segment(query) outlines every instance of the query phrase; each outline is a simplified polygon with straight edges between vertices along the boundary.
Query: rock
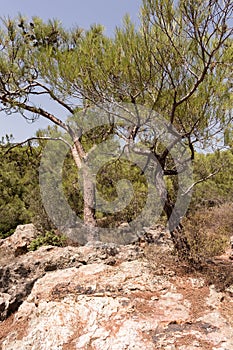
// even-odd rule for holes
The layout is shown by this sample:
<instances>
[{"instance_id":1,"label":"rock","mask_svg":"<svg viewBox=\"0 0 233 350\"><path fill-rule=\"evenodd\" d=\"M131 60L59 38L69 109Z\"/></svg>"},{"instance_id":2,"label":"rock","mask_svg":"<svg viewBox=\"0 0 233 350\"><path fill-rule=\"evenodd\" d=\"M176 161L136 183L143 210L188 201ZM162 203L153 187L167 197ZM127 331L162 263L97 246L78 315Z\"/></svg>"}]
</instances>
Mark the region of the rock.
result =
<instances>
[{"instance_id":1,"label":"rock","mask_svg":"<svg viewBox=\"0 0 233 350\"><path fill-rule=\"evenodd\" d=\"M1 265L6 264L6 262L10 262L13 258L26 253L31 242L36 237L38 233L34 225L32 224L28 224L24 225L18 225L14 233L10 236L6 238L1 240L0 245L0 261Z\"/></svg>"},{"instance_id":2,"label":"rock","mask_svg":"<svg viewBox=\"0 0 233 350\"><path fill-rule=\"evenodd\" d=\"M226 290L226 292L230 293L231 296L233 296L233 285L230 285Z\"/></svg>"},{"instance_id":3,"label":"rock","mask_svg":"<svg viewBox=\"0 0 233 350\"><path fill-rule=\"evenodd\" d=\"M233 251L233 236L231 236L230 239L230 246Z\"/></svg>"},{"instance_id":4,"label":"rock","mask_svg":"<svg viewBox=\"0 0 233 350\"><path fill-rule=\"evenodd\" d=\"M173 245L169 231L160 225L156 225L152 227L144 227L142 231L139 234L140 240L149 243L155 243L163 247L163 250L170 250L174 246Z\"/></svg>"},{"instance_id":5,"label":"rock","mask_svg":"<svg viewBox=\"0 0 233 350\"><path fill-rule=\"evenodd\" d=\"M30 349L52 350L59 349L99 349L103 350L112 349L118 350L129 349L188 349L193 350L197 348L206 349L232 349L232 325L230 325L218 293L214 291L212 286L210 291L206 286L197 285L198 291L195 298L195 288L189 280L185 280L180 277L170 278L166 276L153 276L144 261L140 260L122 261L116 266L108 266L104 262L92 263L50 272L46 274L35 282L30 294L20 306L12 321L11 326L6 329L2 343L2 350L19 349L19 350ZM233 302L228 299L227 304L230 310ZM200 302L200 306L196 305L196 296ZM86 251L86 247L81 247Z\"/></svg>"},{"instance_id":6,"label":"rock","mask_svg":"<svg viewBox=\"0 0 233 350\"><path fill-rule=\"evenodd\" d=\"M1 319L0 330L1 350L70 350L77 349L110 350L138 350L142 349L153 350L194 350L199 348L203 350L233 350L233 298L230 292L218 292L213 285L208 286L202 277L177 274L175 269L171 272L172 266L164 267L159 275L145 256L145 250L138 244L122 245L114 243L91 242L85 246L60 248L51 246L43 247L36 251L13 257L12 261L1 267L0 293L0 309ZM163 252L167 243L166 231L160 236L156 229L145 228L154 238L153 249Z\"/></svg>"},{"instance_id":7,"label":"rock","mask_svg":"<svg viewBox=\"0 0 233 350\"><path fill-rule=\"evenodd\" d=\"M119 226L119 228L125 229L129 229L130 231L130 226L128 222L123 222L125 223L121 223Z\"/></svg>"},{"instance_id":8,"label":"rock","mask_svg":"<svg viewBox=\"0 0 233 350\"><path fill-rule=\"evenodd\" d=\"M137 247L131 246L123 246L119 247L113 244L104 244L102 243L98 245L92 245L77 247L62 247L45 246L41 247L36 251L15 257L12 256L10 262L0 268L0 292L7 295L7 299L3 301L0 307L0 320L4 319L17 309L20 305L30 293L35 281L45 275L46 272L58 270L62 270L69 267L73 267L77 268L83 265L98 263L104 261L106 265L115 265L117 261L131 261L137 259L143 255L143 251ZM10 300L8 300L8 295L10 295Z\"/></svg>"},{"instance_id":9,"label":"rock","mask_svg":"<svg viewBox=\"0 0 233 350\"><path fill-rule=\"evenodd\" d=\"M8 313L11 297L9 294L5 293L0 293L0 321L1 321L7 318L7 311Z\"/></svg>"}]
</instances>

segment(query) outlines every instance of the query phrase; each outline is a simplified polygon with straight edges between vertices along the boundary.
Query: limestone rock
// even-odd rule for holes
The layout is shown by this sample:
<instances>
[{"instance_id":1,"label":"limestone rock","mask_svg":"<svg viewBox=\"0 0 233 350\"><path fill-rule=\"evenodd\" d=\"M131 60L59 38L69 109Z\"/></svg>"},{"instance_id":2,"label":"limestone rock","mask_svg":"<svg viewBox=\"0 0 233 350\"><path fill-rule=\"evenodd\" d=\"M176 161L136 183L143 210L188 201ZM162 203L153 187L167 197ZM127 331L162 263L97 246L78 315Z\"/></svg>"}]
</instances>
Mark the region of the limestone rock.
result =
<instances>
[{"instance_id":1,"label":"limestone rock","mask_svg":"<svg viewBox=\"0 0 233 350\"><path fill-rule=\"evenodd\" d=\"M0 239L0 261L1 265L5 264L11 260L14 256L16 257L23 254L27 253L28 249L29 246L31 242L37 235L37 231L34 225L32 224L28 224L24 225L18 225L14 233L10 236L4 239Z\"/></svg>"},{"instance_id":2,"label":"limestone rock","mask_svg":"<svg viewBox=\"0 0 233 350\"><path fill-rule=\"evenodd\" d=\"M97 242L86 246L61 248L48 246L13 258L11 262L1 267L0 298L0 311L1 315L0 332L1 350L72 350L76 349L105 350L142 350L197 350L229 350L233 349L233 298L230 292L218 292L213 285L208 286L202 277L181 275L164 268L158 273L159 269L154 270L144 254L145 250L139 245L121 245ZM165 237L158 234L153 246L155 251L165 252Z\"/></svg>"},{"instance_id":3,"label":"limestone rock","mask_svg":"<svg viewBox=\"0 0 233 350\"><path fill-rule=\"evenodd\" d=\"M104 261L106 265L115 265L117 261L129 261L137 259L142 255L142 251L139 247L129 246L130 247L124 246L119 247L113 244L102 244L99 246L65 247L44 246L37 250L17 257L11 256L11 260L4 266L0 267L0 292L8 298L0 304L0 320L3 320L16 310L30 293L35 281L43 276L49 271L60 270L70 267L74 267L78 268L80 266ZM10 294L10 300L8 297Z\"/></svg>"}]
</instances>

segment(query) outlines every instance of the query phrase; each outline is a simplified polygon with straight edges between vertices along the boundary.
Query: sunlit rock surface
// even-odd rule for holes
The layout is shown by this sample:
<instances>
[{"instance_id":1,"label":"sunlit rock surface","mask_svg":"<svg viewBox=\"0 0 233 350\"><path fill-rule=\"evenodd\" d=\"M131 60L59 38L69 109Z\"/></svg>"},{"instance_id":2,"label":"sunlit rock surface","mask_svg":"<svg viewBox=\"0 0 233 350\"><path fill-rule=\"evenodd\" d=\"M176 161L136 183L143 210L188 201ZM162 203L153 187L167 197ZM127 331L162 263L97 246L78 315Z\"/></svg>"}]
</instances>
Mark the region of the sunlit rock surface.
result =
<instances>
[{"instance_id":1,"label":"sunlit rock surface","mask_svg":"<svg viewBox=\"0 0 233 350\"><path fill-rule=\"evenodd\" d=\"M231 292L218 292L213 285L208 286L202 278L193 276L178 274L172 266L166 268L161 264L161 269L155 269L145 256L144 247L139 244L122 246L109 243L91 246L56 248L58 247L43 247L36 251L15 257L11 262L1 268L1 282L0 309L2 322L0 324L1 350L66 350L83 349L114 350L132 349L192 350L200 349L209 350L233 350L233 302ZM155 249L161 250L161 246L154 243Z\"/></svg>"}]
</instances>

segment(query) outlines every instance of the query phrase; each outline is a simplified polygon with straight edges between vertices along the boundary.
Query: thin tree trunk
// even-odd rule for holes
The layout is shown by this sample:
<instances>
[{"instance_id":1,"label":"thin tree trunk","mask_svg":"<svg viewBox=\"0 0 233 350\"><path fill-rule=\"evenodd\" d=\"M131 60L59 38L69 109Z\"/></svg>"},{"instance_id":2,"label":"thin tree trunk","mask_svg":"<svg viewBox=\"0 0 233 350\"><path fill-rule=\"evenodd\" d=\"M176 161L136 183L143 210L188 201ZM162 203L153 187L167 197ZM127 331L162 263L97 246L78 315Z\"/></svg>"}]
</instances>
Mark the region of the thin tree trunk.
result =
<instances>
[{"instance_id":1,"label":"thin tree trunk","mask_svg":"<svg viewBox=\"0 0 233 350\"><path fill-rule=\"evenodd\" d=\"M89 226L91 227L95 227L97 223L96 222L96 212L95 208L96 204L95 189L95 185L92 179L92 177L90 173L88 168L85 167L82 169L83 173L83 187L84 207L84 223Z\"/></svg>"},{"instance_id":2,"label":"thin tree trunk","mask_svg":"<svg viewBox=\"0 0 233 350\"><path fill-rule=\"evenodd\" d=\"M96 199L95 194L95 186L90 173L89 169L84 165L80 155L79 154L80 150L80 146L79 149L75 143L72 149L72 152L73 158L77 167L79 171L82 171L83 179L83 188L84 210L84 224L88 226L93 227L97 226L97 224L95 212L96 212L95 207L95 203Z\"/></svg>"}]
</instances>

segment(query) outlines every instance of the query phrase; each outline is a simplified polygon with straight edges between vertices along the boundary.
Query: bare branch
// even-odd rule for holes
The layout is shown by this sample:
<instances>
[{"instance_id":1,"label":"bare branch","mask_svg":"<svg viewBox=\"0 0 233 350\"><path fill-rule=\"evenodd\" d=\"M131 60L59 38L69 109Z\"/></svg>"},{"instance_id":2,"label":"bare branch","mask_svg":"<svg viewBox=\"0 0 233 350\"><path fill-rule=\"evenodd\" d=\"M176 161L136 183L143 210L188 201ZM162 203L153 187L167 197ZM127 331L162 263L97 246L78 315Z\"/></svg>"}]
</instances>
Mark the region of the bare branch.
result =
<instances>
[{"instance_id":1,"label":"bare branch","mask_svg":"<svg viewBox=\"0 0 233 350\"><path fill-rule=\"evenodd\" d=\"M31 106L19 101L14 100L6 96L1 96L1 99L4 103L9 104L10 104L11 107L17 107L20 109L26 110L32 113L42 116L51 121L55 124L59 126L65 130L69 133L69 127L61 120L50 113L39 107Z\"/></svg>"},{"instance_id":2,"label":"bare branch","mask_svg":"<svg viewBox=\"0 0 233 350\"><path fill-rule=\"evenodd\" d=\"M218 173L221 169L222 168L218 168L217 170L212 173L211 173L207 176L195 182L190 186L189 187L182 195L183 196L187 195L197 184L201 183L206 181Z\"/></svg>"},{"instance_id":3,"label":"bare branch","mask_svg":"<svg viewBox=\"0 0 233 350\"><path fill-rule=\"evenodd\" d=\"M60 137L32 137L20 142L16 143L9 147L5 153L6 154L8 153L13 149L20 146L35 140L43 140L47 141L49 140L56 141L60 141L64 143L71 149L72 149L72 146L64 139Z\"/></svg>"},{"instance_id":4,"label":"bare branch","mask_svg":"<svg viewBox=\"0 0 233 350\"><path fill-rule=\"evenodd\" d=\"M53 91L43 84L37 81L36 80L36 84L42 88L50 95L53 100L57 102L65 108L72 114L74 114L74 110L66 103L57 97L53 92Z\"/></svg>"}]
</instances>

